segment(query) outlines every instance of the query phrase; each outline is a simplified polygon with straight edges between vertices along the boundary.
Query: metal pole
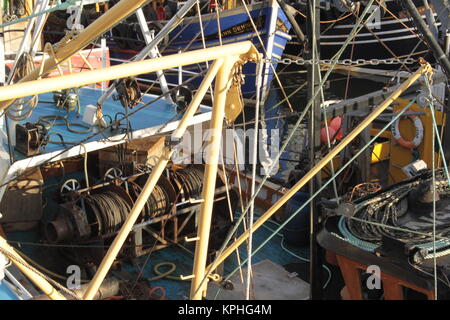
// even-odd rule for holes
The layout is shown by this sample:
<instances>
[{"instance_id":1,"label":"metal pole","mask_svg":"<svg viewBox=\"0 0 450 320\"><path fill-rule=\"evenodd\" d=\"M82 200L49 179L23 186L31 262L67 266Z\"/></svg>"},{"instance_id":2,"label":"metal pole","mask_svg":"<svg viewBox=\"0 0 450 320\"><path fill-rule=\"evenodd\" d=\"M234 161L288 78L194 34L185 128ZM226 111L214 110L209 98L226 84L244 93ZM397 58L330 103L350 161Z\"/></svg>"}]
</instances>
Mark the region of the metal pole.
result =
<instances>
[{"instance_id":1,"label":"metal pole","mask_svg":"<svg viewBox=\"0 0 450 320\"><path fill-rule=\"evenodd\" d=\"M201 300L206 291L207 281L203 281L205 275L205 271L209 240L213 204L221 139L223 122L225 113L225 105L227 92L231 84L232 79L230 70L237 60L233 57L225 60L216 78L214 94L214 104L210 127L211 132L210 137L210 142L207 147L208 155L203 182L202 197L202 201L198 220L197 241L194 259L193 274L194 276L191 285L190 298L194 300Z\"/></svg>"},{"instance_id":2,"label":"metal pole","mask_svg":"<svg viewBox=\"0 0 450 320\"><path fill-rule=\"evenodd\" d=\"M120 250L127 238L141 212L160 177L167 165L174 151L171 147L165 147L163 154L158 163L153 169L149 177L125 222L108 250L88 288L83 298L89 300L93 299L117 256ZM181 138L185 131L190 120L191 120L199 106L202 99L217 72L219 68L214 66L221 66L222 59L215 63L203 81L200 87L179 124L176 132ZM176 142L180 139L173 139L171 140Z\"/></svg>"},{"instance_id":3,"label":"metal pole","mask_svg":"<svg viewBox=\"0 0 450 320\"><path fill-rule=\"evenodd\" d=\"M150 43L148 43L144 49L131 59L133 61L140 61L146 58L155 47L177 26L183 21L184 17L191 8L195 5L198 0L189 0L176 13L158 33ZM98 99L97 105L102 106L105 100L110 97L114 90L116 85L114 82L105 93Z\"/></svg>"},{"instance_id":4,"label":"metal pole","mask_svg":"<svg viewBox=\"0 0 450 320\"><path fill-rule=\"evenodd\" d=\"M311 170L315 166L320 150L320 135L318 134L321 124L321 95L315 93L320 90L320 66L317 64L312 64L308 66L308 100L316 96L310 109L310 118L308 123L309 143L310 152L309 157ZM319 220L319 209L314 198L310 204L310 221L309 219L310 229L309 233L310 239L309 268L310 290L310 300L322 298L322 260L323 251L318 245L316 239L317 232L320 227ZM320 12L319 1L315 0L309 0L308 3L308 55L310 59L316 60L320 59ZM320 174L318 174L309 182L309 195L314 194L316 189L321 187L321 183Z\"/></svg>"},{"instance_id":5,"label":"metal pole","mask_svg":"<svg viewBox=\"0 0 450 320\"><path fill-rule=\"evenodd\" d=\"M423 74L430 74L433 72L431 67L428 63L421 61L422 64L420 68L413 74L394 92L373 111L331 151L324 157L303 177L290 189L274 204L255 222L253 229L255 231L260 227L276 212L293 196L303 187L331 161L335 157L355 138L390 105L413 83ZM228 247L224 251L221 255L217 257L215 261L212 265L208 266L208 270L213 271L248 238L248 231L246 231Z\"/></svg>"},{"instance_id":6,"label":"metal pole","mask_svg":"<svg viewBox=\"0 0 450 320\"><path fill-rule=\"evenodd\" d=\"M303 42L305 41L305 37L300 27L295 19L295 18L291 12L291 8L293 8L286 4L284 0L277 0L281 8L285 14L289 21L292 26L293 30L297 37L299 42Z\"/></svg>"},{"instance_id":7,"label":"metal pole","mask_svg":"<svg viewBox=\"0 0 450 320\"><path fill-rule=\"evenodd\" d=\"M147 201L161 175L166 167L173 152L173 148L165 147L163 154L158 163L153 169L148 179L128 216L107 252L100 265L94 277L89 284L89 286L82 299L88 300L92 300L96 294L112 265L128 236Z\"/></svg>"},{"instance_id":8,"label":"metal pole","mask_svg":"<svg viewBox=\"0 0 450 320\"><path fill-rule=\"evenodd\" d=\"M63 62L90 43L94 39L108 30L117 23L131 14L144 4L148 0L122 0L97 19L85 29L80 32L74 39L65 44L60 46L56 45L55 50L55 57L49 56L43 62L42 75L40 67L37 67L22 79L18 82L24 82L37 79L45 75L55 68L57 64ZM11 104L15 100L8 100L0 102L0 109L3 109Z\"/></svg>"},{"instance_id":9,"label":"metal pole","mask_svg":"<svg viewBox=\"0 0 450 320\"><path fill-rule=\"evenodd\" d=\"M423 3L426 10L426 18L431 31L432 31L433 36L436 38L438 37L438 29L434 15L434 13L432 9L431 9L429 5L428 0L423 0Z\"/></svg>"},{"instance_id":10,"label":"metal pole","mask_svg":"<svg viewBox=\"0 0 450 320\"><path fill-rule=\"evenodd\" d=\"M66 300L66 298L53 287L48 281L31 269L27 267L28 263L21 257L16 253L13 247L11 247L3 237L0 237L0 248L2 248L10 259L21 271L27 277L52 300Z\"/></svg>"},{"instance_id":11,"label":"metal pole","mask_svg":"<svg viewBox=\"0 0 450 320\"><path fill-rule=\"evenodd\" d=\"M8 100L69 88L78 87L93 83L97 83L110 80L138 75L144 72L148 73L160 70L174 68L180 65L188 65L233 56L241 55L242 58L253 60L258 60L259 53L249 40L221 46L219 50L215 47L190 51L180 54L176 54L153 59L112 66L107 68L70 74L52 78L47 78L38 80L22 82L4 87L0 87L0 101Z\"/></svg>"},{"instance_id":12,"label":"metal pole","mask_svg":"<svg viewBox=\"0 0 450 320\"><path fill-rule=\"evenodd\" d=\"M152 42L154 35L150 31L142 9L143 8L139 8L136 12L136 14L146 45ZM161 70L156 72L160 85L163 94L169 92L168 85L164 74ZM150 52L150 58L154 58L158 57L159 51L156 45ZM167 101L173 103L172 99L171 99L170 95L167 95L166 98Z\"/></svg>"}]
</instances>

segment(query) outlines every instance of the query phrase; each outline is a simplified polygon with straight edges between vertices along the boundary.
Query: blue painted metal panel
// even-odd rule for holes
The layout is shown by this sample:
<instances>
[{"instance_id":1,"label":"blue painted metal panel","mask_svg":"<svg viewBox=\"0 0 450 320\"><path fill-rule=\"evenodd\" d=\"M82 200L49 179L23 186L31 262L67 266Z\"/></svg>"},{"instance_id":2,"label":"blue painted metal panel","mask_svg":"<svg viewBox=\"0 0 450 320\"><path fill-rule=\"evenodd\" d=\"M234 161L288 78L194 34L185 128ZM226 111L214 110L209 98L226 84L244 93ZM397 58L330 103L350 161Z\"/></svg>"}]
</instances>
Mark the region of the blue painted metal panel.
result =
<instances>
[{"instance_id":1,"label":"blue painted metal panel","mask_svg":"<svg viewBox=\"0 0 450 320\"><path fill-rule=\"evenodd\" d=\"M181 116L177 114L175 105L167 103L163 98L142 109L130 116L131 126L133 131L152 127L164 124L168 122L178 120ZM82 123L82 116L78 118L75 111L68 112L57 108L53 102L53 93L46 93L39 95L39 104L28 119L18 123L34 122L38 121L40 117L44 116L57 115L63 116L68 115L68 121L78 123ZM100 133L92 137L93 132L87 133L78 133L70 132L65 125L56 125L48 132L56 132L61 134L66 142L74 141L76 142L90 137L87 142L104 139ZM102 94L103 91L89 88L80 88L80 95L81 109L80 114L82 115L85 109L88 104L96 105L98 99ZM111 97L103 105L102 110L104 115L108 115L114 119L117 113L122 113L117 119L123 118L124 109L119 101L114 101ZM62 144L48 144L45 150L46 153L66 149ZM120 132L112 132L108 130L103 133L108 137L118 135L120 136ZM147 95L142 98L143 103L150 102L156 98ZM209 108L201 108L201 112L208 112ZM83 130L84 128L73 126L74 130ZM57 141L57 137L54 136L50 139ZM16 152L19 158L24 157ZM141 104L135 107L136 109L142 106Z\"/></svg>"},{"instance_id":2,"label":"blue painted metal panel","mask_svg":"<svg viewBox=\"0 0 450 320\"><path fill-rule=\"evenodd\" d=\"M19 300L18 298L4 282L3 280L1 283L0 281L0 300Z\"/></svg>"}]
</instances>

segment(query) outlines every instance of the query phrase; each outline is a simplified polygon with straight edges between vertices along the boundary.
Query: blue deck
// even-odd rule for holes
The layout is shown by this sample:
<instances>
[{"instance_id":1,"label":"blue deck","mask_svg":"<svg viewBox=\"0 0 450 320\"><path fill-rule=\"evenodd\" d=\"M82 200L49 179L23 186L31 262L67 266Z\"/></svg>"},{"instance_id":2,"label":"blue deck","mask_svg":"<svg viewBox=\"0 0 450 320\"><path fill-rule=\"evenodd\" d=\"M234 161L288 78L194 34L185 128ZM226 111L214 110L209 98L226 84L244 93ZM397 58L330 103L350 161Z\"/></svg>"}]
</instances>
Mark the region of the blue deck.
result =
<instances>
[{"instance_id":1,"label":"blue deck","mask_svg":"<svg viewBox=\"0 0 450 320\"><path fill-rule=\"evenodd\" d=\"M39 103L31 116L26 120L18 123L34 122L38 121L40 117L53 115L68 116L68 121L75 123L82 123L82 119L86 106L90 104L95 105L98 99L103 93L100 89L86 88L79 89L80 102L81 104L80 116L78 116L76 111L68 112L57 108L53 102L53 93L47 93L39 95ZM163 99L160 99L130 116L130 120L132 131L137 131L143 129L159 126L169 122L179 120L181 116L176 111L176 106L167 102ZM94 131L87 133L74 133L69 131L65 125L56 125L51 128L49 132L56 132L61 134L66 142L76 142L88 138L87 142L105 139L101 134L94 135ZM118 119L122 118L125 110L119 102L109 98L104 104L102 108L103 114L108 115L114 120L116 114L122 113L122 115L118 115ZM45 149L45 153L64 150L64 146L60 144L48 144ZM104 133L106 137L119 136L123 136L122 132L106 130ZM147 103L156 98L146 94L142 99L142 103ZM131 113L144 104L140 104L129 111ZM17 152L16 153L18 160L25 157ZM208 112L210 108L201 108L201 112ZM85 130L82 127L72 126L76 130ZM54 136L50 139L57 141L58 137ZM123 127L126 121L122 121Z\"/></svg>"},{"instance_id":2,"label":"blue deck","mask_svg":"<svg viewBox=\"0 0 450 320\"><path fill-rule=\"evenodd\" d=\"M176 266L175 275L188 275L192 273L193 265L193 254L175 245L168 248L153 252L150 256L145 255L138 259L138 265L141 267L145 265L142 278L154 278L153 266L162 262L173 262ZM169 121L179 119L174 106L161 100L131 116L132 130L138 130L163 124ZM302 262L301 260L284 250L281 245L281 237L276 235L253 258L253 264L266 259L283 266L289 264ZM46 266L48 257L45 253L48 248L37 244L39 240L38 229L33 232L8 233L8 240L24 242L20 247L21 251ZM190 281L180 281L161 279L151 283L152 287L161 286L165 288L168 299L185 299L189 297ZM31 122L37 121L42 115L65 115L66 113L59 110L52 104L43 102L53 100L52 93L40 95L40 103L33 115L26 121ZM85 88L80 90L81 106L81 114L83 113L86 105L95 103L101 94L100 90ZM85 138L92 134L78 134L69 132L65 126L55 126L50 131L61 133L66 141L77 141ZM120 102L110 99L103 105L103 112L114 118L115 113L124 112ZM253 234L253 248L256 249L272 232L266 228L262 227ZM232 254L225 262L224 275L225 277L238 266L236 254ZM137 276L140 270L136 265L124 265L123 270ZM65 147L51 143L44 152L51 152L61 150ZM307 257L307 250L286 246L291 250L303 257ZM240 261L246 260L246 245L240 245ZM69 120L73 122L80 122L81 118L76 118L76 112L70 112ZM50 200L45 211L49 212L57 212ZM104 138L100 134L88 140L92 141ZM153 97L145 96L144 102L150 101ZM274 225L269 222L264 225L274 229ZM46 194L51 194L52 188L46 190ZM38 245L26 245L27 242L35 243ZM207 107L202 112L209 111ZM111 136L118 133L110 133Z\"/></svg>"},{"instance_id":3,"label":"blue deck","mask_svg":"<svg viewBox=\"0 0 450 320\"><path fill-rule=\"evenodd\" d=\"M157 276L153 271L154 266L163 262L173 262L176 266L176 270L172 275L187 275L192 274L194 257L192 253L175 245L153 252L149 255L145 255L141 257L137 261L139 268L134 265L126 264L122 265L122 271L129 272L131 277L135 279L139 273L141 268L145 267L140 280L147 279ZM15 245L15 241L21 241L20 250L33 259L45 266L48 266L50 257L45 255L50 253L49 247L39 245L39 236L37 232L16 232L14 233L8 233L7 238ZM301 260L284 250L281 245L282 238L276 234L264 247L253 256L252 264L267 259L282 266L294 263L304 263ZM189 298L190 287L191 281L179 281L167 279L162 279L151 282L151 287L162 286L166 292L166 298L172 300L183 300ZM273 233L267 228L274 229L276 226L269 221L253 233L253 246L254 250L266 239ZM225 262L224 267L224 278L238 266L236 255L234 252ZM284 242L284 247L302 257L308 257L308 249L289 246ZM241 263L247 257L246 246L245 243L239 247ZM168 269L160 268L163 272Z\"/></svg>"},{"instance_id":4,"label":"blue deck","mask_svg":"<svg viewBox=\"0 0 450 320\"><path fill-rule=\"evenodd\" d=\"M142 267L145 263L143 278L151 278L157 275L153 273L154 266L163 262L171 262L175 264L177 268L174 275L192 275L194 255L179 247L173 246L152 253L146 264L146 256L141 257L139 261ZM286 251L282 248L281 243L282 238L276 235L259 251L252 257L252 265L266 259L282 266L293 263L301 263L303 262ZM189 297L190 287L191 281L181 281L162 279L150 282L152 287L161 286L166 290L167 298L175 300L186 299ZM253 234L253 248L255 249L266 239L270 236L272 232L264 226L274 229L274 225L268 222ZM224 268L224 278L233 271L238 265L235 252L225 261ZM302 257L308 257L308 248L294 248L288 245L284 244L289 250ZM247 255L246 245L244 243L239 249L241 262L246 259ZM125 269L130 272L140 272L134 267L129 266ZM161 268L161 272L167 270ZM247 267L244 264L243 268Z\"/></svg>"}]
</instances>

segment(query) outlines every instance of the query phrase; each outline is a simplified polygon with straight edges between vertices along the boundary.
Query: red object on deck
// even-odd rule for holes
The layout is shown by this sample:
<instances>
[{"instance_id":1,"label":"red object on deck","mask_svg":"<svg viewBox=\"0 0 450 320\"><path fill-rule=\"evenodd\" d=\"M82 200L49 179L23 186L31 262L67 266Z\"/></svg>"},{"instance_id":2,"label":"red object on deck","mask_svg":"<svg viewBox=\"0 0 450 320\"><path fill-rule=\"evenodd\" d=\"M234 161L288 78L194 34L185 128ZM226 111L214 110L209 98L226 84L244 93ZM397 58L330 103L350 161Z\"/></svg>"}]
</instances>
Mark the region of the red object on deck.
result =
<instances>
[{"instance_id":1,"label":"red object on deck","mask_svg":"<svg viewBox=\"0 0 450 320\"><path fill-rule=\"evenodd\" d=\"M217 4L216 0L210 0L210 5L209 3L210 11L211 12L215 11L215 8Z\"/></svg>"},{"instance_id":2,"label":"red object on deck","mask_svg":"<svg viewBox=\"0 0 450 320\"><path fill-rule=\"evenodd\" d=\"M157 18L157 19L161 21L162 20L166 20L166 13L163 6L159 5L161 6L158 6L156 10Z\"/></svg>"},{"instance_id":3,"label":"red object on deck","mask_svg":"<svg viewBox=\"0 0 450 320\"><path fill-rule=\"evenodd\" d=\"M325 127L321 129L320 134L321 142L323 143L327 143L328 141L327 132ZM333 139L336 133L336 132L332 127L328 127L328 133L330 141L331 142L333 142L334 139Z\"/></svg>"},{"instance_id":4,"label":"red object on deck","mask_svg":"<svg viewBox=\"0 0 450 320\"><path fill-rule=\"evenodd\" d=\"M335 130L335 132L339 132L338 133L336 137L338 140L342 139L342 128L341 130L342 122L342 118L338 116L332 119L329 126Z\"/></svg>"},{"instance_id":5,"label":"red object on deck","mask_svg":"<svg viewBox=\"0 0 450 320\"><path fill-rule=\"evenodd\" d=\"M341 140L343 135L341 125L342 127L342 118L340 117L334 117L330 122L328 126L328 130L330 142L332 142L337 139L337 140ZM326 127L324 127L323 129L322 127L320 134L322 143L327 143L328 139L327 138L327 134Z\"/></svg>"}]
</instances>

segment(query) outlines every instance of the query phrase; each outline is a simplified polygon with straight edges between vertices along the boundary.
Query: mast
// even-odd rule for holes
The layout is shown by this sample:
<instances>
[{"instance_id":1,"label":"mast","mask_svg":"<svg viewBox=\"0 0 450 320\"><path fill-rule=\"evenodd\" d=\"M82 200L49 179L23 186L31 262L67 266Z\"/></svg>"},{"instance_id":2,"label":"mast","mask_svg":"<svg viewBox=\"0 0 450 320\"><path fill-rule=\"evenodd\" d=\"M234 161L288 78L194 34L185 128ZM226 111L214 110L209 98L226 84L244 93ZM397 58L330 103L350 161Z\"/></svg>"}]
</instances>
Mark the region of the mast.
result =
<instances>
[{"instance_id":1,"label":"mast","mask_svg":"<svg viewBox=\"0 0 450 320\"><path fill-rule=\"evenodd\" d=\"M320 136L319 132L321 123L321 116L320 112L321 98L320 94L316 94L320 89L320 64L308 64L308 100L315 99L311 106L308 127L308 137L310 152L309 156L310 160L310 169L313 168L318 160L318 152L320 148ZM310 299L322 299L322 258L321 260L322 251L318 245L316 239L317 232L319 227L319 214L316 201L313 199L310 204L310 263L309 267L310 291ZM315 60L320 58L320 0L308 0L307 13L308 11L307 26L308 31L307 52L307 58ZM320 174L317 174L309 183L309 193L311 197L321 185Z\"/></svg>"},{"instance_id":2,"label":"mast","mask_svg":"<svg viewBox=\"0 0 450 320\"><path fill-rule=\"evenodd\" d=\"M297 37L299 42L303 42L305 41L305 37L293 14L291 12L292 7L286 4L284 0L277 0L281 8L285 14L289 21L292 26L292 28Z\"/></svg>"}]
</instances>

